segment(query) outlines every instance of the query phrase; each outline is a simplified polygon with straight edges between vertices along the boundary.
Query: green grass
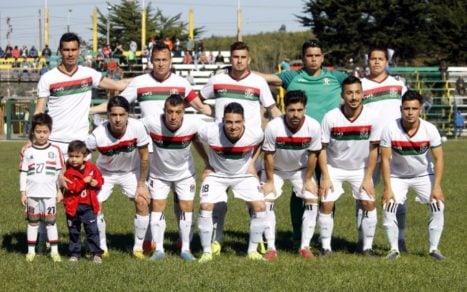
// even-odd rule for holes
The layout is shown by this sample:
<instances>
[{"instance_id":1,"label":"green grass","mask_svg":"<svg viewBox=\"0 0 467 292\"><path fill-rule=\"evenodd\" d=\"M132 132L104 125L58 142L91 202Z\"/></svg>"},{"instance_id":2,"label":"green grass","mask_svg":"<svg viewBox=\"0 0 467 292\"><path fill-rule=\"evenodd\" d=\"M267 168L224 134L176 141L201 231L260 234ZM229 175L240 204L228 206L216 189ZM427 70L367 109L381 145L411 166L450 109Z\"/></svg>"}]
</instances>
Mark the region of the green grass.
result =
<instances>
[{"instance_id":1,"label":"green grass","mask_svg":"<svg viewBox=\"0 0 467 292\"><path fill-rule=\"evenodd\" d=\"M307 262L298 257L292 246L288 209L288 195L282 195L277 204L279 260L272 263L249 262L245 257L248 235L248 216L244 203L238 200L230 199L227 217L225 250L222 255L209 264L184 263L175 252L175 243L177 236L172 206L168 206L166 245L167 259L160 263L138 261L130 257L133 240L133 205L119 191L115 192L105 206L109 244L111 255L101 266L86 260L70 264L64 256L64 263L53 263L47 256L40 256L32 263L25 262L26 242L26 224L19 198L17 164L21 142L0 142L0 196L2 204L0 215L1 248L0 253L0 291L60 290L77 291L104 290L125 291L165 290L196 291L204 290L265 291L308 291L312 290L333 291L363 291L467 291L466 216L467 199L465 191L467 187L465 172L467 168L466 150L467 140L449 141L444 144L446 163L443 187L446 198L445 228L440 247L449 260L443 262L436 262L427 256L427 230L428 212L425 207L415 203L412 195L408 200L407 241L409 253L394 262L388 262L383 259L368 259L354 254L357 235L355 224L353 200L348 193L338 201L333 241L334 254L330 257ZM381 210L379 207L379 220L374 249L382 256L388 251L388 245L381 225ZM63 207L59 206L58 227L61 240L60 251L65 256L68 241ZM198 257L201 251L199 241L195 236L193 251ZM314 250L318 247L315 241Z\"/></svg>"}]
</instances>

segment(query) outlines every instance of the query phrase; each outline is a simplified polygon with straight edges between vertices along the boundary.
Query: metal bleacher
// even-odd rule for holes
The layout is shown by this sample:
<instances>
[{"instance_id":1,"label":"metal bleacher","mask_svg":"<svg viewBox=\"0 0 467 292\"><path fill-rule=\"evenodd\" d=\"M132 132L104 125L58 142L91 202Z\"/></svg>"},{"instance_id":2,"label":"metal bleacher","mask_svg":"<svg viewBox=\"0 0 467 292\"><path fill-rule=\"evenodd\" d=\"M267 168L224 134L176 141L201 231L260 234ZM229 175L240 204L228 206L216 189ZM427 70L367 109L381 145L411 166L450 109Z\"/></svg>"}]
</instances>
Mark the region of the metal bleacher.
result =
<instances>
[{"instance_id":1,"label":"metal bleacher","mask_svg":"<svg viewBox=\"0 0 467 292\"><path fill-rule=\"evenodd\" d=\"M409 88L416 90L423 96L427 98L431 97L432 103L431 108L423 114L425 118L437 126L442 135L448 136L453 135L453 123L454 115L457 109L462 109L463 115L467 117L467 100L462 101L462 104L456 104L453 97L455 93L455 85L458 77L463 77L467 75L467 67L449 67L446 72L441 72L439 67L391 67L391 75L397 75L405 79Z\"/></svg>"}]
</instances>

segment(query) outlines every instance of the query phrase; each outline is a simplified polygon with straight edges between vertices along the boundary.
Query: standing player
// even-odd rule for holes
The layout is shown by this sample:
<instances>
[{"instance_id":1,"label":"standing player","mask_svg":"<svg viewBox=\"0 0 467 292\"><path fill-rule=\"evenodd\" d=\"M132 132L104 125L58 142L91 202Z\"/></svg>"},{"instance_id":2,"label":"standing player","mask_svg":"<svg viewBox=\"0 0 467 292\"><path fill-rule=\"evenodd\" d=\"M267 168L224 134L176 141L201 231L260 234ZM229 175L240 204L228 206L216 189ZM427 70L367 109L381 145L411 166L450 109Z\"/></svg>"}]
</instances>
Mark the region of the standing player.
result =
<instances>
[{"instance_id":1,"label":"standing player","mask_svg":"<svg viewBox=\"0 0 467 292\"><path fill-rule=\"evenodd\" d=\"M407 90L403 81L389 75L387 71L388 65L388 54L386 48L378 47L370 48L369 55L369 63L370 75L362 80L363 93L364 97L363 102L366 107L378 115L378 123L383 127L394 120L400 118L401 97ZM398 209L397 215L399 230L399 249L406 253L405 235L406 209L405 204L401 204ZM380 168L378 163L374 175L374 184L377 185L380 178Z\"/></svg>"},{"instance_id":2,"label":"standing player","mask_svg":"<svg viewBox=\"0 0 467 292\"><path fill-rule=\"evenodd\" d=\"M332 253L331 238L334 224L333 211L334 204L344 192L342 186L343 182L347 182L351 185L353 196L358 202L357 222L358 230L363 234L363 255L373 256L372 245L377 222L377 212L375 204L375 192L372 180L372 176L375 168L378 154L378 146L381 133L376 122L377 117L362 104L363 93L361 82L357 77L349 76L343 81L342 96L344 103L341 107L328 112L324 117L321 125L323 150L319 157L319 162L322 172L320 187L320 193L321 203L319 217L320 232L322 247L322 254L326 255Z\"/></svg>"},{"instance_id":3,"label":"standing player","mask_svg":"<svg viewBox=\"0 0 467 292\"><path fill-rule=\"evenodd\" d=\"M214 204L218 202L227 202L227 188L231 188L235 197L246 201L252 213L249 233L248 258L252 260L265 260L256 250L265 228L265 208L264 197L260 190L259 182L256 176L255 161L260 152L259 147L263 138L263 132L257 127L251 128L245 125L243 106L234 102L227 105L224 110L224 118L222 123L214 123L200 129L198 134L200 141L209 147L208 152L209 164L213 172L208 172L203 181L200 192L200 214L198 224L203 254L198 262L204 263L212 260L212 253L213 213Z\"/></svg>"},{"instance_id":4,"label":"standing player","mask_svg":"<svg viewBox=\"0 0 467 292\"><path fill-rule=\"evenodd\" d=\"M262 149L265 153L264 158L265 180L263 187L266 203L266 217L267 227L265 232L268 248L265 258L271 260L277 257L275 245L275 233L276 219L274 211L274 202L281 194L285 179L290 181L297 196L305 201L305 209L302 221L303 229L299 254L306 259L310 259L314 257L310 249L310 243L315 228L318 209L318 189L313 177L319 152L321 148L321 132L319 122L305 115L305 110L307 99L303 91L288 91L284 98L286 114L282 117L278 117L267 124L265 131L265 138Z\"/></svg>"},{"instance_id":5,"label":"standing player","mask_svg":"<svg viewBox=\"0 0 467 292\"><path fill-rule=\"evenodd\" d=\"M248 128L255 127L260 131L262 122L261 105L274 117L280 116L281 112L277 107L267 84L263 78L250 71L249 66L251 59L249 52L249 47L244 42L235 42L230 47L230 56L231 68L227 74L221 74L211 77L200 92L203 98L208 99L215 99L215 119L219 124L222 120L225 106L232 102L236 102L243 106L244 112L245 124ZM220 203L215 206L214 212L215 230L213 246L213 254L219 254L221 249L220 243L223 241L223 228L225 215L227 211L227 204Z\"/></svg>"},{"instance_id":6,"label":"standing player","mask_svg":"<svg viewBox=\"0 0 467 292\"><path fill-rule=\"evenodd\" d=\"M341 101L341 87L342 81L348 76L344 73L337 71L328 70L322 67L324 60L324 54L320 44L317 40L307 40L302 47L302 54L303 68L297 71L283 71L277 74L260 74L270 85L281 86L288 91L295 90L301 90L305 92L308 100L306 110L306 114L319 122L321 122L324 115L329 111L339 106ZM293 240L300 240L301 236L301 226L303 210L303 200L299 198L293 193L290 204L293 229ZM319 182L319 167L315 172Z\"/></svg>"},{"instance_id":7,"label":"standing player","mask_svg":"<svg viewBox=\"0 0 467 292\"><path fill-rule=\"evenodd\" d=\"M115 185L120 185L123 189L124 194L134 202L136 209L136 213L134 221L135 233L135 240L132 254L139 259L144 259L143 250L143 243L149 222L149 209L150 197L146 182L149 170L149 158L148 145L150 141L143 124L138 120L127 117L131 106L124 97L114 96L108 102L108 121L96 128L88 138L86 142L88 149L99 151L99 156L96 163L104 178L104 183L98 195L98 199L101 206L98 216L99 237L101 242L100 247L104 252L104 256L108 255L108 250L106 242L106 225L102 211L102 205L110 196Z\"/></svg>"},{"instance_id":8,"label":"standing player","mask_svg":"<svg viewBox=\"0 0 467 292\"><path fill-rule=\"evenodd\" d=\"M39 222L44 222L51 247L51 257L54 262L60 262L61 258L58 252L58 245L59 241L56 223L56 202L61 200L61 193L58 192L58 178L64 166L64 162L60 149L49 142L49 136L52 129L52 119L48 114L40 113L32 117L32 126L30 138L32 145L26 148L22 155L20 166L20 183L21 201L22 205L26 207L26 211L28 222L27 232L28 250L26 257L27 262L32 262L35 257L35 247L38 234Z\"/></svg>"},{"instance_id":9,"label":"standing player","mask_svg":"<svg viewBox=\"0 0 467 292\"><path fill-rule=\"evenodd\" d=\"M172 67L171 52L170 48L165 43L158 41L152 46L151 61L153 68L151 72L134 78L120 95L126 98L131 103L138 100L141 111L142 117L153 115L158 116L163 113L164 105L165 100L172 94L179 94L184 97L186 102L190 104L195 110L207 115L211 115L211 108L207 105L202 103L190 84L187 80L171 72ZM93 111L98 112L104 112L106 109L106 103L93 107Z\"/></svg>"},{"instance_id":10,"label":"standing player","mask_svg":"<svg viewBox=\"0 0 467 292\"><path fill-rule=\"evenodd\" d=\"M434 125L420 118L422 110L422 97L416 91L407 91L402 97L401 118L393 121L384 129L381 137L382 171L384 190L382 199L384 216L383 226L390 244L391 250L386 259L393 260L399 257L398 235L398 229L396 213L400 205L406 201L408 189L412 188L417 194L416 201L427 205L430 212L430 217L428 226L429 236L429 255L437 260L445 260L444 256L439 252L438 247L444 224L444 197L441 186L444 164L443 152L441 145L441 138L438 131Z\"/></svg>"},{"instance_id":11,"label":"standing player","mask_svg":"<svg viewBox=\"0 0 467 292\"><path fill-rule=\"evenodd\" d=\"M190 250L190 232L193 220L193 200L195 195L196 187L194 163L191 151L191 142L208 166L207 156L203 147L197 140L197 133L203 122L191 115L184 116L184 98L178 94L172 94L165 100L164 114L156 116L147 116L142 120L153 142L154 150L151 157L149 180L149 187L152 199L151 230L156 246L156 250L151 259L156 260L162 260L165 256L163 244L166 225L164 212L166 207L168 194L173 189L174 196L178 196L178 202L181 212L178 219L181 243L181 257L186 261L194 261L195 259Z\"/></svg>"}]
</instances>

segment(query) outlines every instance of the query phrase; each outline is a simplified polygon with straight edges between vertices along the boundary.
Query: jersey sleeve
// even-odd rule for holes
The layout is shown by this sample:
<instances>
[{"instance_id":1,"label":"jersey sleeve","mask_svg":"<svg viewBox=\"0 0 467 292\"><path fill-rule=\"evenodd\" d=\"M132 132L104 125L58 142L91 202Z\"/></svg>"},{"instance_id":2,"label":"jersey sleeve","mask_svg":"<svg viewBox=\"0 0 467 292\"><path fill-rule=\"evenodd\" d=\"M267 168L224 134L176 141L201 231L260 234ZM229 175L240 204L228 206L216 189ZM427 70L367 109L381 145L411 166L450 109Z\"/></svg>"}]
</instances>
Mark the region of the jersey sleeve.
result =
<instances>
[{"instance_id":1,"label":"jersey sleeve","mask_svg":"<svg viewBox=\"0 0 467 292\"><path fill-rule=\"evenodd\" d=\"M211 125L206 123L205 124L199 127L198 132L198 137L201 142L205 144L208 144L208 137L209 129Z\"/></svg>"},{"instance_id":2,"label":"jersey sleeve","mask_svg":"<svg viewBox=\"0 0 467 292\"><path fill-rule=\"evenodd\" d=\"M120 94L122 96L130 103L131 103L136 100L137 96L137 88L136 81L135 83L136 78L132 80L128 85Z\"/></svg>"},{"instance_id":3,"label":"jersey sleeve","mask_svg":"<svg viewBox=\"0 0 467 292\"><path fill-rule=\"evenodd\" d=\"M142 147L147 145L150 143L150 139L144 126L140 121L136 120L135 121L137 124L137 145L138 147Z\"/></svg>"},{"instance_id":4,"label":"jersey sleeve","mask_svg":"<svg viewBox=\"0 0 467 292\"><path fill-rule=\"evenodd\" d=\"M89 149L87 150L93 151L97 148L97 144L96 131L102 126L100 126L94 130L87 138L85 142L86 146Z\"/></svg>"},{"instance_id":5,"label":"jersey sleeve","mask_svg":"<svg viewBox=\"0 0 467 292\"><path fill-rule=\"evenodd\" d=\"M273 97L269 87L265 80L262 78L258 79L261 80L259 85L260 89L260 102L263 107L267 108L275 104L275 101Z\"/></svg>"},{"instance_id":6,"label":"jersey sleeve","mask_svg":"<svg viewBox=\"0 0 467 292\"><path fill-rule=\"evenodd\" d=\"M275 122L274 124L272 120L270 123L268 123L265 129L264 134L264 139L262 147L263 152L264 151L271 152L275 152L276 150L275 144L276 136L274 133Z\"/></svg>"},{"instance_id":7,"label":"jersey sleeve","mask_svg":"<svg viewBox=\"0 0 467 292\"><path fill-rule=\"evenodd\" d=\"M329 114L326 114L323 119L321 123L321 143L325 144L329 143L330 139L331 130L331 126L330 121Z\"/></svg>"},{"instance_id":8,"label":"jersey sleeve","mask_svg":"<svg viewBox=\"0 0 467 292\"><path fill-rule=\"evenodd\" d=\"M343 80L349 76L345 73L340 71L334 70L331 71L329 71L336 79L341 85L343 81Z\"/></svg>"},{"instance_id":9,"label":"jersey sleeve","mask_svg":"<svg viewBox=\"0 0 467 292\"><path fill-rule=\"evenodd\" d=\"M390 148L391 146L391 131L389 126L387 126L383 128L380 141L380 147Z\"/></svg>"},{"instance_id":10,"label":"jersey sleeve","mask_svg":"<svg viewBox=\"0 0 467 292\"><path fill-rule=\"evenodd\" d=\"M441 140L441 136L439 133L438 129L432 124L428 122L426 122L428 126L427 127L427 134L429 135L430 139L430 147L432 148L441 146L442 142Z\"/></svg>"},{"instance_id":11,"label":"jersey sleeve","mask_svg":"<svg viewBox=\"0 0 467 292\"><path fill-rule=\"evenodd\" d=\"M38 98L46 98L50 96L50 89L48 79L48 74L44 74L40 79L38 83L37 90Z\"/></svg>"},{"instance_id":12,"label":"jersey sleeve","mask_svg":"<svg viewBox=\"0 0 467 292\"><path fill-rule=\"evenodd\" d=\"M205 99L210 99L214 98L213 80L213 78L210 78L206 84L203 87L200 92L202 97Z\"/></svg>"},{"instance_id":13,"label":"jersey sleeve","mask_svg":"<svg viewBox=\"0 0 467 292\"><path fill-rule=\"evenodd\" d=\"M198 97L197 93L194 90L191 84L185 79L183 79L185 84L184 83L185 91L185 98L186 102L190 103L192 101L197 97Z\"/></svg>"},{"instance_id":14,"label":"jersey sleeve","mask_svg":"<svg viewBox=\"0 0 467 292\"><path fill-rule=\"evenodd\" d=\"M311 143L309 148L307 149L310 151L320 151L322 148L321 133L321 129L320 125L317 121L313 120L310 126L311 126L311 133L312 143Z\"/></svg>"},{"instance_id":15,"label":"jersey sleeve","mask_svg":"<svg viewBox=\"0 0 467 292\"><path fill-rule=\"evenodd\" d=\"M289 85L290 85L292 81L299 73L298 72L300 71L294 71L286 70L288 71L283 71L277 74L277 76L281 79L282 83L282 87L286 88L287 89Z\"/></svg>"},{"instance_id":16,"label":"jersey sleeve","mask_svg":"<svg viewBox=\"0 0 467 292\"><path fill-rule=\"evenodd\" d=\"M379 142L381 138L382 130L383 125L380 123L378 123L377 117L374 115L372 115L371 119L371 123L372 127L369 139L369 141L373 143L377 143Z\"/></svg>"},{"instance_id":17,"label":"jersey sleeve","mask_svg":"<svg viewBox=\"0 0 467 292\"><path fill-rule=\"evenodd\" d=\"M90 72L92 72L93 87L98 87L103 78L103 77L102 73L97 71L98 70L90 69Z\"/></svg>"}]
</instances>

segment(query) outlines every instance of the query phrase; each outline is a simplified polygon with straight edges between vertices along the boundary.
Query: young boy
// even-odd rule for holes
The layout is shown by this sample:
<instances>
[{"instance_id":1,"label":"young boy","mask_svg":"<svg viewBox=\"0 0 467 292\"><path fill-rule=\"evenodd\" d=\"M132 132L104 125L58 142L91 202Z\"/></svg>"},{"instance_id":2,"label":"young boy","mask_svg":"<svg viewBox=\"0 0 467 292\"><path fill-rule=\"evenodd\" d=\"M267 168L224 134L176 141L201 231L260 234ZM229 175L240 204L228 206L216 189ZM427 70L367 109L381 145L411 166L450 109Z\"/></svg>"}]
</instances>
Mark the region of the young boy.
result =
<instances>
[{"instance_id":1,"label":"young boy","mask_svg":"<svg viewBox=\"0 0 467 292\"><path fill-rule=\"evenodd\" d=\"M97 198L97 192L101 187L103 183L102 175L98 168L93 164L84 160L88 153L85 143L78 140L70 142L68 149L68 156L67 167L65 173L65 182L64 203L66 212L70 243L69 248L70 256L69 261L74 262L78 261L81 254L81 243L80 238L81 224L83 224L85 229L86 237L90 251L93 256L93 261L98 264L102 263L102 251L99 246L100 242L96 216L99 211L99 204Z\"/></svg>"},{"instance_id":2,"label":"young boy","mask_svg":"<svg viewBox=\"0 0 467 292\"><path fill-rule=\"evenodd\" d=\"M26 209L28 223L27 232L28 252L26 256L26 261L31 262L35 259L35 248L40 220L46 225L47 234L51 248L51 257L54 262L60 262L61 260L58 250L58 234L56 224L56 203L61 201L61 195L58 191L58 179L64 164L63 158L59 148L53 145L48 141L50 133L52 129L52 118L47 114L41 113L33 116L32 121L32 129L30 135L32 143L23 153L20 164L20 182L21 202Z\"/></svg>"}]
</instances>

